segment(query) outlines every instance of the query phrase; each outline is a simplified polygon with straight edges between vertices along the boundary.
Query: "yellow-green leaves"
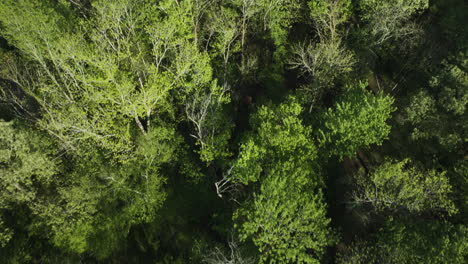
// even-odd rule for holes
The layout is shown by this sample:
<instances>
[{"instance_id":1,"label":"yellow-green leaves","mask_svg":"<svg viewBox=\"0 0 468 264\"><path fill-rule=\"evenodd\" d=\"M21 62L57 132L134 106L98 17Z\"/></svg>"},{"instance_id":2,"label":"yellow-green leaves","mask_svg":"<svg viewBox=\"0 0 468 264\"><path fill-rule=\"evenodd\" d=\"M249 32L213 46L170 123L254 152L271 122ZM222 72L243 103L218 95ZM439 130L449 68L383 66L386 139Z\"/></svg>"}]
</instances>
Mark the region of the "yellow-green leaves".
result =
<instances>
[{"instance_id":1,"label":"yellow-green leaves","mask_svg":"<svg viewBox=\"0 0 468 264\"><path fill-rule=\"evenodd\" d=\"M370 203L376 210L381 211L387 210L394 211L405 211L416 214L427 212L446 212L450 215L455 214L457 210L451 199L452 188L447 177L446 172L438 172L434 170L422 171L412 164L410 160L406 159L399 162L388 161L376 168L368 175L358 174L358 190L354 195L355 202L360 203Z\"/></svg>"},{"instance_id":2,"label":"yellow-green leaves","mask_svg":"<svg viewBox=\"0 0 468 264\"><path fill-rule=\"evenodd\" d=\"M238 227L241 234L241 240L251 239L259 250L261 263L320 263L320 258L324 253L327 246L333 244L334 238L328 225L330 221L325 215L326 209L321 192L311 186L305 172L301 172L299 168L273 170L260 184L260 190L255 194L252 203L237 211L235 218L243 221Z\"/></svg>"},{"instance_id":3,"label":"yellow-green leaves","mask_svg":"<svg viewBox=\"0 0 468 264\"><path fill-rule=\"evenodd\" d=\"M33 131L21 131L16 128L13 122L5 122L0 120L0 189L2 189L0 196L0 208L8 208L10 204L34 202L36 198L38 185L43 186L49 185L53 180L59 169L59 163L55 161L49 148L52 144L47 138Z\"/></svg>"},{"instance_id":4,"label":"yellow-green leaves","mask_svg":"<svg viewBox=\"0 0 468 264\"><path fill-rule=\"evenodd\" d=\"M347 21L352 14L351 5L351 0L311 0L307 2L310 9L310 15L318 24L328 21L328 23L324 23L322 26L328 25L329 29L337 29L334 28Z\"/></svg>"},{"instance_id":5,"label":"yellow-green leaves","mask_svg":"<svg viewBox=\"0 0 468 264\"><path fill-rule=\"evenodd\" d=\"M390 96L380 93L375 95L365 89L365 85L361 85L348 91L342 99L335 104L334 108L330 108L324 113L322 121L323 128L319 130L318 139L320 143L328 152L328 156L336 156L341 159L345 157L353 156L359 149L368 147L371 144L381 144L387 137L390 132L390 126L386 123L395 109L393 106L394 99Z\"/></svg>"},{"instance_id":6,"label":"yellow-green leaves","mask_svg":"<svg viewBox=\"0 0 468 264\"><path fill-rule=\"evenodd\" d=\"M303 165L311 168L316 155L315 147L311 138L311 128L303 125L299 116L302 111L302 107L296 102L294 98L289 98L287 103L284 103L277 106L262 106L251 120L254 131L250 134L242 145L240 155L235 165L234 170L236 179L246 184L250 181L255 181L259 179L262 170L267 171L269 166L263 166L260 164L267 164L276 166L277 163L294 162L304 161ZM311 171L309 173L313 174L315 172Z\"/></svg>"},{"instance_id":7,"label":"yellow-green leaves","mask_svg":"<svg viewBox=\"0 0 468 264\"><path fill-rule=\"evenodd\" d=\"M328 226L329 220L325 215L326 211L321 192L322 181L319 176L314 161L316 154L315 148L310 135L311 129L303 124L299 117L303 108L291 97L288 101L277 106L262 106L251 120L253 130L242 145L240 155L234 166L232 176L234 180L244 184L259 184L259 189L255 192L251 201L247 201L235 214L235 219L240 222L238 227L243 241L251 239L260 252L260 263L319 263L326 247L334 242L331 230ZM308 252L314 252L313 256Z\"/></svg>"},{"instance_id":8,"label":"yellow-green leaves","mask_svg":"<svg viewBox=\"0 0 468 264\"><path fill-rule=\"evenodd\" d=\"M57 23L66 23L64 15L45 4L36 4L31 1L21 1L22 10L15 8L2 8L3 15L1 19L5 26L4 36L19 49L20 58L2 72L2 77L12 81L28 95L36 99L40 106L41 117L38 124L61 141L67 147L84 155L91 146L97 146L119 161L124 162L128 161L135 147L134 140L139 134L147 135L150 131L152 122L156 122L164 115L173 115L179 105L185 106L191 102L186 97L215 95L216 107L208 115L220 115L221 107L230 99L224 90L220 92L213 78L209 55L199 51L193 37L192 12L193 2L169 0L156 3L152 2L120 0L109 3L102 1L93 1L89 11L90 17L80 18L81 24L64 26ZM19 35L15 33L18 28L24 28ZM27 17L22 16L21 12L29 12ZM30 35L34 37L35 41L29 40Z\"/></svg>"},{"instance_id":9,"label":"yellow-green leaves","mask_svg":"<svg viewBox=\"0 0 468 264\"><path fill-rule=\"evenodd\" d=\"M395 7L400 8L409 14L412 14L418 11L424 10L425 9L429 7L429 0L392 0L383 2L378 0L360 0L359 3L361 8L366 9L373 9L375 10L380 8L387 7L391 5Z\"/></svg>"},{"instance_id":10,"label":"yellow-green leaves","mask_svg":"<svg viewBox=\"0 0 468 264\"><path fill-rule=\"evenodd\" d=\"M7 216L9 210L14 210L19 207L24 207L28 208L36 215L40 213L36 205L40 203L41 199L46 191L54 182L57 178L60 167L60 162L54 157L52 149L53 149L51 141L40 133L32 130L26 127L18 128L14 122L6 122L0 119L0 228L0 247L4 247L12 237L15 230L6 224L3 213Z\"/></svg>"}]
</instances>

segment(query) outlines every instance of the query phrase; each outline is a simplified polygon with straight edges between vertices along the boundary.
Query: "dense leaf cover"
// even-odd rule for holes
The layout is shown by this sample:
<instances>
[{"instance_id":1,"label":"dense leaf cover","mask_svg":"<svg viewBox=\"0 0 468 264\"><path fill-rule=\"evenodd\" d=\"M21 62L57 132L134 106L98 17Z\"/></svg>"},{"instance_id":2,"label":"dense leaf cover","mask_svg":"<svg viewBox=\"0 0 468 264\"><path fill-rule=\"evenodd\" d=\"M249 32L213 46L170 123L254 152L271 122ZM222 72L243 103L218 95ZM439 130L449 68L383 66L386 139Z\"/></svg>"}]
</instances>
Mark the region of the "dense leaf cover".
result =
<instances>
[{"instance_id":1,"label":"dense leaf cover","mask_svg":"<svg viewBox=\"0 0 468 264\"><path fill-rule=\"evenodd\" d=\"M27 0L0 0L0 263L185 263L230 264L257 263L333 263L348 264L407 263L466 263L468 259L468 33L468 5L462 0Z\"/></svg>"}]
</instances>

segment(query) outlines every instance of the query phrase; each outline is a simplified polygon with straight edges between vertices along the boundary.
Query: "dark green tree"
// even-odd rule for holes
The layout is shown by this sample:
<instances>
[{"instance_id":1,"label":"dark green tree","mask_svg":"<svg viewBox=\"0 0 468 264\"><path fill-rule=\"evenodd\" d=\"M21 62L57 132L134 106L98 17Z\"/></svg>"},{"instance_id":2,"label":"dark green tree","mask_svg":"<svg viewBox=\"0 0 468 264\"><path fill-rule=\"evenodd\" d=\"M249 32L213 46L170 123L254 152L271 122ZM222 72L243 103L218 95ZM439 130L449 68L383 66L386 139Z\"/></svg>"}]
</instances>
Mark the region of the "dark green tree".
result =
<instances>
[{"instance_id":1,"label":"dark green tree","mask_svg":"<svg viewBox=\"0 0 468 264\"><path fill-rule=\"evenodd\" d=\"M367 242L362 241L354 243L346 253L339 255L337 263L343 264L386 263L406 263L410 264L415 263L465 263L467 255L466 250L468 246L467 235L468 229L462 225L454 225L447 222L437 221L432 223L420 222L417 221L409 223L399 221L389 220L384 227L375 234L373 239Z\"/></svg>"}]
</instances>

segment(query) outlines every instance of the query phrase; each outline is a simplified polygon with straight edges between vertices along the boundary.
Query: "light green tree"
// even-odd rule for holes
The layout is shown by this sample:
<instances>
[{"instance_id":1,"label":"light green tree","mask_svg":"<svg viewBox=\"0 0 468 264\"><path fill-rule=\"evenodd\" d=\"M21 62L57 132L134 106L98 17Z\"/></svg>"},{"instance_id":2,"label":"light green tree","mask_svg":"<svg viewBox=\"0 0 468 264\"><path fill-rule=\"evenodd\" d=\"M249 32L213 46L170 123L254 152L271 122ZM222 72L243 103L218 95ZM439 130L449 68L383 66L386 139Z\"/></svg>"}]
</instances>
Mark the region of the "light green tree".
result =
<instances>
[{"instance_id":1,"label":"light green tree","mask_svg":"<svg viewBox=\"0 0 468 264\"><path fill-rule=\"evenodd\" d=\"M251 200L246 201L244 205L235 213L235 219L239 222L238 227L242 242L251 239L261 252L260 263L318 263L323 255L326 247L334 242L334 236L328 225L330 220L326 217L326 210L321 191L323 184L314 162L316 151L311 139L310 128L303 125L299 116L303 109L292 97L288 102L275 106L262 106L252 120L253 131L246 139L242 145L239 157L233 167L232 180L244 184L254 184L259 185Z\"/></svg>"},{"instance_id":2,"label":"light green tree","mask_svg":"<svg viewBox=\"0 0 468 264\"><path fill-rule=\"evenodd\" d=\"M137 141L138 145L131 161L123 165L117 164L106 159L97 153L87 159L82 158L74 160L74 165L67 175L66 181L57 187L57 193L42 200L37 207L41 217L50 231L51 241L57 246L71 252L80 253L86 252L100 259L106 258L121 247L127 236L131 227L141 224L154 221L166 197L164 186L166 178L159 168L176 158L175 152L178 145L174 135L175 131L170 129L153 127L152 131L146 136L140 136Z\"/></svg>"},{"instance_id":3,"label":"light green tree","mask_svg":"<svg viewBox=\"0 0 468 264\"><path fill-rule=\"evenodd\" d=\"M326 110L321 118L322 128L318 130L318 140L321 146L325 148L328 156L336 156L341 158L354 156L359 149L364 149L368 147L372 144L380 145L390 132L390 126L386 123L395 109L393 105L394 100L391 96L380 93L375 95L366 90L365 86L363 83L347 91L341 99L336 103L334 107Z\"/></svg>"},{"instance_id":4,"label":"light green tree","mask_svg":"<svg viewBox=\"0 0 468 264\"><path fill-rule=\"evenodd\" d=\"M2 224L1 243L5 247L16 230L7 224L12 221L5 218L16 208L28 208L19 212L17 221L30 221L29 227L30 233L49 240L52 244L68 252L79 253L87 252L99 258L104 258L120 247L132 226L153 221L166 196L163 187L165 179L159 170L161 165L174 159L178 143L173 141L175 131L162 128L153 130L159 133L140 137L134 158L130 164L120 165L110 162L96 152L92 155L71 160L66 160L67 165L62 164L59 149L47 134L10 122L0 121L0 186L2 190L0 197L0 223Z\"/></svg>"},{"instance_id":5,"label":"light green tree","mask_svg":"<svg viewBox=\"0 0 468 264\"><path fill-rule=\"evenodd\" d=\"M13 236L15 231L14 227L8 226L5 220L8 211L13 210L18 206L24 206L34 209L35 205L41 198L46 190L52 186L60 170L60 161L54 158L53 143L45 136L26 129L18 129L14 122L6 122L0 119L0 189L2 190L0 194L0 247L5 246Z\"/></svg>"},{"instance_id":6,"label":"light green tree","mask_svg":"<svg viewBox=\"0 0 468 264\"><path fill-rule=\"evenodd\" d=\"M358 7L362 14L362 18L366 25L364 28L365 34L368 36L369 40L368 44L373 48L378 48L385 45L390 41L399 41L399 45L404 45L411 47L417 40L421 36L422 30L421 26L411 20L413 15L420 13L429 8L429 0L412 0L408 1L402 0L380 1L374 0L360 0L358 3Z\"/></svg>"},{"instance_id":7,"label":"light green tree","mask_svg":"<svg viewBox=\"0 0 468 264\"><path fill-rule=\"evenodd\" d=\"M358 204L364 204L369 203L378 211L388 210L393 212L406 211L416 214L426 212L445 212L449 214L455 214L457 210L451 199L452 188L447 177L446 172L438 172L434 170L422 171L412 164L408 158L399 162L388 161L372 170L369 175L365 175L362 170L356 177L357 179L358 190L353 194L353 203Z\"/></svg>"},{"instance_id":8,"label":"light green tree","mask_svg":"<svg viewBox=\"0 0 468 264\"><path fill-rule=\"evenodd\" d=\"M18 3L7 0L0 12L5 28L1 34L18 48L21 56L10 52L2 55L6 62L1 71L3 78L10 80L39 104L41 114L37 124L75 151L92 148L96 144L113 156L123 161L127 160L134 149L134 138L140 134L147 135L162 116L174 116L177 106L188 107L197 112L207 113L206 120L219 115L223 105L229 101L229 95L219 87L213 77L208 54L199 52L194 41L192 19L193 1L184 1L180 4L174 0L163 1L157 4L153 2L124 0L111 2L93 0L89 18L81 19L73 16L69 19L51 3L22 0ZM197 127L203 126L203 131L212 131L216 134L226 135L223 125L215 126L218 122L198 122ZM192 97L202 98L215 97L207 112L204 106L194 106L199 102ZM215 142L206 139L204 133L196 138L203 148ZM2 95L20 104L14 92L4 91ZM23 16L24 11L30 13L27 17ZM177 104L169 103L175 99ZM206 124L212 125L206 129Z\"/></svg>"}]
</instances>

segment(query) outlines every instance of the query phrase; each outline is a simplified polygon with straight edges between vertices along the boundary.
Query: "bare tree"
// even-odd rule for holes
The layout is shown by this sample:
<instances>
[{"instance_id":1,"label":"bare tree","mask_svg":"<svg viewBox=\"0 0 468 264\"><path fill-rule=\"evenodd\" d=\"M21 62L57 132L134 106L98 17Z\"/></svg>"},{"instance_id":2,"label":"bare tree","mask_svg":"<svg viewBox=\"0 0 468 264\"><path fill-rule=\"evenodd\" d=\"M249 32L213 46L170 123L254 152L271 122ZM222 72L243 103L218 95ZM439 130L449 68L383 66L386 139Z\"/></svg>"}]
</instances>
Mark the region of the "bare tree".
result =
<instances>
[{"instance_id":1,"label":"bare tree","mask_svg":"<svg viewBox=\"0 0 468 264\"><path fill-rule=\"evenodd\" d=\"M340 30L339 26L348 20L348 7L346 1L330 0L324 1L324 9L320 9L312 12L312 16L318 38L317 41L313 42L300 44L293 47L293 57L289 63L292 67L300 70L303 74L311 79L311 85L304 87L305 92L312 97L311 110L317 98L322 94L323 90L332 86L336 79L349 72L350 72L355 62L354 56L351 50L347 49L343 42L346 33Z\"/></svg>"},{"instance_id":2,"label":"bare tree","mask_svg":"<svg viewBox=\"0 0 468 264\"><path fill-rule=\"evenodd\" d=\"M215 184L217 195L222 199L224 194L228 194L230 195L230 199L236 202L237 202L235 195L238 190L239 184L232 180L231 173L234 167L235 166L231 166L226 173L223 173L223 178L218 181Z\"/></svg>"},{"instance_id":3,"label":"bare tree","mask_svg":"<svg viewBox=\"0 0 468 264\"><path fill-rule=\"evenodd\" d=\"M230 98L226 95L228 87L221 87L214 85L208 91L204 90L198 90L191 94L185 106L186 118L194 125L195 131L191 136L196 139L200 145L202 158L206 161L210 161L214 159L215 153L219 153L224 150L218 148L224 148L223 143L226 143L219 136L229 129L222 111L222 105Z\"/></svg>"},{"instance_id":4,"label":"bare tree","mask_svg":"<svg viewBox=\"0 0 468 264\"><path fill-rule=\"evenodd\" d=\"M423 31L420 25L410 20L414 15L427 8L429 0L402 1L382 1L377 4L373 1L365 0L360 3L360 7L363 11L363 18L368 22L365 29L371 37L371 43L374 47L378 47L384 44L390 40L394 40L399 41L399 44L410 48L414 46L422 36Z\"/></svg>"},{"instance_id":5,"label":"bare tree","mask_svg":"<svg viewBox=\"0 0 468 264\"><path fill-rule=\"evenodd\" d=\"M352 53L342 45L340 39L339 41L304 45L296 45L293 50L295 56L290 63L293 68L297 68L304 74L308 74L320 82L323 83L329 82L340 73L350 71L350 70L354 63L354 59Z\"/></svg>"},{"instance_id":6,"label":"bare tree","mask_svg":"<svg viewBox=\"0 0 468 264\"><path fill-rule=\"evenodd\" d=\"M228 243L229 250L227 252L219 247L214 248L203 257L203 262L207 264L252 264L256 263L256 259L252 257L247 257L243 255L239 245L234 239L234 235L232 235L230 240Z\"/></svg>"}]
</instances>

